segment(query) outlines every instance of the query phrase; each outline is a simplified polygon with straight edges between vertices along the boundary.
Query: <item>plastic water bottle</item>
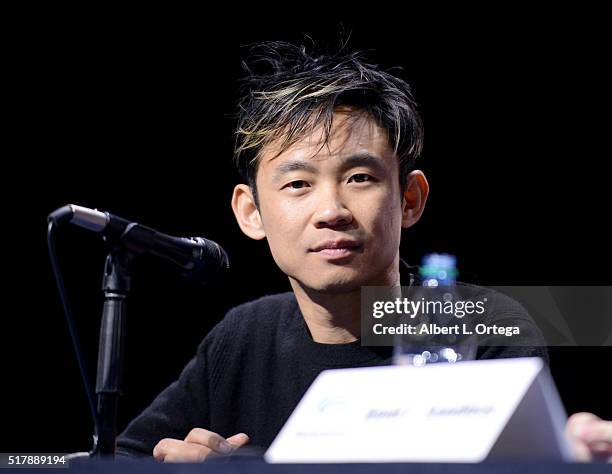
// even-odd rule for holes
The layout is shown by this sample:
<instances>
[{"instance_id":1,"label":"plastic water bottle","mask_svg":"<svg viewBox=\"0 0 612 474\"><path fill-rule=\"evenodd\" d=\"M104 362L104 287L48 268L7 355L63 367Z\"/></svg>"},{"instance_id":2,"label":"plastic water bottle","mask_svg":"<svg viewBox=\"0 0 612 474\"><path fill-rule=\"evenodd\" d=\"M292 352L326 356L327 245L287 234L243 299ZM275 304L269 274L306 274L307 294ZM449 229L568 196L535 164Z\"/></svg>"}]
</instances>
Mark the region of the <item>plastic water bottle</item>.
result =
<instances>
[{"instance_id":1,"label":"plastic water bottle","mask_svg":"<svg viewBox=\"0 0 612 474\"><path fill-rule=\"evenodd\" d=\"M458 334L447 336L445 340L440 338L434 339L427 336L403 335L395 337L393 364L420 366L433 363L454 363L475 358L476 347L470 338ZM455 255L434 253L424 256L420 270L422 293L427 301L431 300L435 297L441 298L445 301L454 300L458 297L455 286L457 275L457 260ZM438 326L456 325L458 320L452 314L447 316L436 315L433 321L426 315L420 318L420 325L431 324Z\"/></svg>"}]
</instances>

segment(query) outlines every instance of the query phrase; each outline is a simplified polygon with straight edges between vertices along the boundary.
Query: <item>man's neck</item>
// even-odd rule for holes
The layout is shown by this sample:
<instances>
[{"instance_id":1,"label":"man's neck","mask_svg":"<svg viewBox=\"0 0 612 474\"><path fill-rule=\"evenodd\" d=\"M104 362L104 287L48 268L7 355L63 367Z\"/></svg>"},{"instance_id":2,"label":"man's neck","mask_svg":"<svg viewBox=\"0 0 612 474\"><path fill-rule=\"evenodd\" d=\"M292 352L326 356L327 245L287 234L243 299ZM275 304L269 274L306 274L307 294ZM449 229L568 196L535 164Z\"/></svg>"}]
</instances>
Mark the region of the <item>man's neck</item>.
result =
<instances>
[{"instance_id":1,"label":"man's neck","mask_svg":"<svg viewBox=\"0 0 612 474\"><path fill-rule=\"evenodd\" d=\"M303 287L299 282L291 278L289 279L299 306L312 338L316 342L328 344L343 344L357 341L361 336L361 287L345 292L325 292ZM400 280L399 265L395 265L394 270L387 272L383 279L370 283L370 285L383 286L400 286Z\"/></svg>"}]
</instances>

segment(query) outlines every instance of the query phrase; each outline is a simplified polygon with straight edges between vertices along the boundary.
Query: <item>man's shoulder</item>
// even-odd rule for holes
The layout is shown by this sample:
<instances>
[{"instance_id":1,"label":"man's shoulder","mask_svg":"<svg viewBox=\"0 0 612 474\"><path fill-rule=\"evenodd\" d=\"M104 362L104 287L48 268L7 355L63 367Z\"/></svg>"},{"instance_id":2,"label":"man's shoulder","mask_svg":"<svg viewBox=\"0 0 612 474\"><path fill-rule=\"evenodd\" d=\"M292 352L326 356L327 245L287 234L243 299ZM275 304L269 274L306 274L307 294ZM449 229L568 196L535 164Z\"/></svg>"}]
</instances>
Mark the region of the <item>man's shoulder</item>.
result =
<instances>
[{"instance_id":1,"label":"man's shoulder","mask_svg":"<svg viewBox=\"0 0 612 474\"><path fill-rule=\"evenodd\" d=\"M479 301L484 302L484 313L477 318L473 324L479 322L490 328L494 326L518 328L519 333L511 339L504 335L491 334L487 333L480 337L477 358L482 359L489 359L519 357L539 357L548 363L548 354L546 348L546 341L538 325L522 303L496 288L487 287L471 283L457 282L456 286L459 290L460 298L467 301Z\"/></svg>"},{"instance_id":2,"label":"man's shoulder","mask_svg":"<svg viewBox=\"0 0 612 474\"><path fill-rule=\"evenodd\" d=\"M521 302L499 290L499 288L478 285L478 284L463 282L457 282L456 287L458 288L461 299L468 301L473 301L477 300L486 302L486 315L491 316L506 315L531 320L532 318Z\"/></svg>"},{"instance_id":3,"label":"man's shoulder","mask_svg":"<svg viewBox=\"0 0 612 474\"><path fill-rule=\"evenodd\" d=\"M238 305L232 308L228 313L241 314L251 314L264 311L275 310L283 311L288 310L295 309L296 301L295 295L292 291L268 295L266 295L258 298Z\"/></svg>"},{"instance_id":4,"label":"man's shoulder","mask_svg":"<svg viewBox=\"0 0 612 474\"><path fill-rule=\"evenodd\" d=\"M263 296L254 300L243 303L229 310L224 319L228 324L238 324L242 325L249 324L275 324L294 315L297 308L297 302L293 292L280 293Z\"/></svg>"},{"instance_id":5,"label":"man's shoulder","mask_svg":"<svg viewBox=\"0 0 612 474\"><path fill-rule=\"evenodd\" d=\"M238 305L230 309L221 320L207 335L202 342L199 350L207 350L208 347L212 347L219 353L229 346L236 347L246 347L251 342L257 342L258 347L266 340L272 340L278 332L288 328L293 328L295 324L297 303L293 292L287 292L268 295Z\"/></svg>"}]
</instances>

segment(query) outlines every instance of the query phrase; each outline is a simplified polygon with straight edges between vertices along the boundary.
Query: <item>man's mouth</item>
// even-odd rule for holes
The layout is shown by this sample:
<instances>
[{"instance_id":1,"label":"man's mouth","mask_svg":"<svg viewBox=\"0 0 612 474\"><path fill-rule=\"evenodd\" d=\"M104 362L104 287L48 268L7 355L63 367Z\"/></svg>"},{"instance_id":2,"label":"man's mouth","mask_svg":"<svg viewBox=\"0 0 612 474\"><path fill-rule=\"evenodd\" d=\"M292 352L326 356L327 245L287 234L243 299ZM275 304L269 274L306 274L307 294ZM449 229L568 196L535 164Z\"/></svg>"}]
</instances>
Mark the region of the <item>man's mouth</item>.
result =
<instances>
[{"instance_id":1,"label":"man's mouth","mask_svg":"<svg viewBox=\"0 0 612 474\"><path fill-rule=\"evenodd\" d=\"M356 241L345 239L338 240L329 240L316 245L311 251L324 256L339 258L348 256L354 253L360 249L361 245Z\"/></svg>"}]
</instances>

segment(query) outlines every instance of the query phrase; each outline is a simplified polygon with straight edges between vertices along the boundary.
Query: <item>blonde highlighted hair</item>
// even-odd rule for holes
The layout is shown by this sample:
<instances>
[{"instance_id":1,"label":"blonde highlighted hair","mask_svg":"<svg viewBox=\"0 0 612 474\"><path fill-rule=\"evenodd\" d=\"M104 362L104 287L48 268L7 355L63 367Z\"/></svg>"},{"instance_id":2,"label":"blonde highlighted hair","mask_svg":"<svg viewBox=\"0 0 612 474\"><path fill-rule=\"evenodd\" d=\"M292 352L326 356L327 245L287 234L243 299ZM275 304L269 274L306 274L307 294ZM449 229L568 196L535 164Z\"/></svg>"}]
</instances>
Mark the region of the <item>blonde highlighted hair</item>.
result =
<instances>
[{"instance_id":1,"label":"blonde highlighted hair","mask_svg":"<svg viewBox=\"0 0 612 474\"><path fill-rule=\"evenodd\" d=\"M386 133L399 161L400 184L403 189L407 174L413 169L415 160L421 153L423 142L423 126L410 87L404 80L365 61L361 52L346 52L344 44L335 54L312 52L305 47L283 42L267 42L250 46L249 60L243 62L244 76L241 83L241 96L238 107L234 160L239 172L251 187L257 199L255 179L262 150L273 142L279 155L320 126L324 132L322 146L328 142L332 127L333 112L341 108L347 108L368 114Z\"/></svg>"}]
</instances>

